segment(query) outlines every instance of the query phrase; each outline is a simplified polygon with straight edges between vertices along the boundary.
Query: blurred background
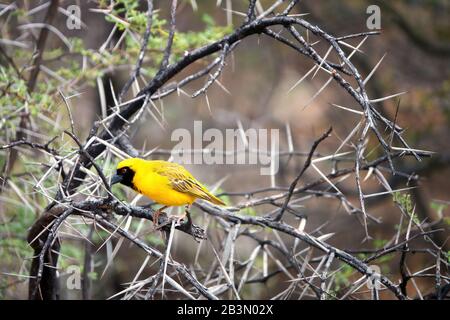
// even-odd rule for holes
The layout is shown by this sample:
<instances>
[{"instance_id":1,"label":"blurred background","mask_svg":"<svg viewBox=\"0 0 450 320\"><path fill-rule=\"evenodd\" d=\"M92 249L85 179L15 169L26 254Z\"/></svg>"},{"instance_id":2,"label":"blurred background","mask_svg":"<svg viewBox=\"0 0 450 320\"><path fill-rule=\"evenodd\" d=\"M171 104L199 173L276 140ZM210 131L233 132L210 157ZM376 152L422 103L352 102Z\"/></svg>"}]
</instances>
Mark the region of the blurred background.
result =
<instances>
[{"instance_id":1,"label":"blurred background","mask_svg":"<svg viewBox=\"0 0 450 320\"><path fill-rule=\"evenodd\" d=\"M395 161L398 171L421 176L417 182L395 177L390 178L392 188L416 187L407 191L420 221L432 222L433 228L444 230L433 235L433 239L447 253L450 249L449 243L450 137L450 29L449 2L444 0L414 1L324 1L301 1L292 11L297 14L309 13L302 18L334 35L344 35L366 31L367 7L376 3L381 9L381 34L367 39L352 59L364 78L383 57L383 61L366 86L372 100L403 92L400 96L376 104L376 109L406 129L405 138L413 148L437 152L419 163L411 157ZM175 94L154 103L164 111L165 129L149 114L144 114L129 131L133 145L137 150L172 149L176 143L169 138L174 129L183 128L193 131L193 121L201 120L204 128L237 129L240 121L244 129L253 128L280 129L280 150L288 150L289 126L295 151L308 152L312 143L329 127L333 126L333 134L318 149L321 154L331 154L359 121L360 116L334 107L330 103L360 109L341 87L332 81L321 94L310 100L330 77L322 72L291 89L314 65L310 59L264 35L250 37L241 43L227 59L225 68L219 79L221 85L213 84L206 94L193 99L183 93ZM350 250L380 248L396 234L401 215L390 194L367 199L367 211L383 222L369 224L370 240L365 240L363 221L356 215L349 215L337 200L313 197L302 202L301 213L307 216L306 231L319 235L334 233L327 242L339 248ZM25 241L27 229L39 214L34 205L32 211L23 206L24 201L13 188L6 186L0 195L0 297L4 299L26 299L27 283L26 275L31 252ZM114 105L112 86L118 93L129 77L129 68L136 60L128 60L129 65L103 66L101 80L75 84L77 94L70 102L76 132L82 139L86 138L92 125L102 113L99 92L104 91L107 106ZM122 290L133 278L145 259L144 253L124 242L111 265L104 271L106 262L117 240L112 239L109 245L92 250L91 298L105 299ZM243 17L230 11L246 12L247 1L222 1L218 7L215 1L180 1L177 11L177 32L200 32L212 24L218 27L217 33L226 33L242 23ZM259 175L260 166L248 165L211 166L207 165L186 165L200 181L213 188L220 185L216 192L240 193L271 186L271 177ZM107 6L109 1L63 1L62 8L77 3L81 8L81 18L86 25L81 30L66 30L67 16L58 14L53 24L69 38L79 38L87 50L98 50L111 33L113 25L102 12L90 10ZM172 256L178 261L205 266L211 261L212 252L208 244L201 245L178 231L173 239ZM285 289L289 279L281 273L260 283L248 284L242 294L244 298L266 299ZM68 236L62 252L66 255L60 262L62 280L71 275L66 272L69 265L84 263L83 243ZM275 181L276 186L287 187L302 167L304 157L282 157ZM1 15L3 37L13 38L20 36L21 17ZM376 262L384 274L395 281L399 276L398 255ZM435 263L428 256L419 253L408 255L408 267L412 273ZM408 284L408 293L413 296L418 289L425 295L434 289L434 280L424 277ZM160 234L147 221L140 231L146 239L159 248L165 247ZM242 261L248 258L256 243L250 238L240 242L235 259ZM339 185L352 203L358 204L355 181L352 176ZM351 270L342 269L339 275L341 290L360 276ZM10 171L21 186L28 166L19 160ZM154 1L160 19L168 19L170 1ZM41 5L47 1L14 1L21 10L28 11ZM63 105L59 104L48 116L54 117L58 107L64 116L56 120L61 127L68 127L69 121ZM274 261L265 266L262 256L256 260L255 267L270 273L278 268ZM219 245L224 235L212 227L208 229L208 241ZM59 68L69 63L49 56L44 64L51 69ZM363 186L366 194L379 192L380 185L370 178ZM309 169L298 185L303 185L320 177L316 171ZM195 208L193 218L198 225L204 225L209 217ZM190 95L201 87L205 80L201 79L182 89ZM51 32L48 46L54 50L61 48L61 40ZM173 81L178 80L204 66L205 61L194 64ZM62 297L80 299L82 291L63 289ZM133 191L116 186L114 190L126 199L134 199ZM43 22L46 9L27 17L29 22ZM248 200L245 196L226 196L231 205L237 205ZM168 160L171 154L154 152L149 158ZM251 214L263 214L274 208L260 205ZM151 275L158 269L158 265L145 267L142 276ZM120 42L121 33L116 31L107 49ZM329 47L319 42L314 48L324 55ZM29 179L24 194L32 193L33 179ZM1 143L12 141L5 127ZM410 245L427 249L427 244L421 240ZM0 164L5 164L7 152L0 151ZM145 12L146 4L143 0L136 9ZM349 43L356 47L361 39L350 39ZM132 98L136 91L134 87L124 99ZM262 7L267 8L272 1L261 1ZM148 64L153 65L151 53L147 53ZM282 239L289 248L293 239ZM152 71L150 66L144 78L149 79ZM325 165L321 169L328 171L332 168ZM141 199L139 203L146 204L149 200ZM0 43L9 53L10 47ZM393 297L388 293L383 293L387 299ZM81 61L79 57L73 56L74 61ZM6 65L3 56L0 63ZM20 158L29 164L29 159Z\"/></svg>"}]
</instances>

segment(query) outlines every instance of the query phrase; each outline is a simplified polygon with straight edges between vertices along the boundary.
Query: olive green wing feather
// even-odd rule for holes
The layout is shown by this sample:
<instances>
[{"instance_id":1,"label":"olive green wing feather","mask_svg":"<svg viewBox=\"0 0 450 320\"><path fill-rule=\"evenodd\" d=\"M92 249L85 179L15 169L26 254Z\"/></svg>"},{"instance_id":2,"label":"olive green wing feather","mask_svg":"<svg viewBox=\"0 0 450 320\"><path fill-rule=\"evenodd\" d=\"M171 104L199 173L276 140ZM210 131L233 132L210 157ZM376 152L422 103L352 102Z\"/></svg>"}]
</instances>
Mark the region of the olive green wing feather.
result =
<instances>
[{"instance_id":1,"label":"olive green wing feather","mask_svg":"<svg viewBox=\"0 0 450 320\"><path fill-rule=\"evenodd\" d=\"M168 178L172 188L179 192L186 193L191 195L211 202L220 205L224 205L223 201L213 195L199 182L183 167L175 163L171 163L155 171L159 174Z\"/></svg>"}]
</instances>

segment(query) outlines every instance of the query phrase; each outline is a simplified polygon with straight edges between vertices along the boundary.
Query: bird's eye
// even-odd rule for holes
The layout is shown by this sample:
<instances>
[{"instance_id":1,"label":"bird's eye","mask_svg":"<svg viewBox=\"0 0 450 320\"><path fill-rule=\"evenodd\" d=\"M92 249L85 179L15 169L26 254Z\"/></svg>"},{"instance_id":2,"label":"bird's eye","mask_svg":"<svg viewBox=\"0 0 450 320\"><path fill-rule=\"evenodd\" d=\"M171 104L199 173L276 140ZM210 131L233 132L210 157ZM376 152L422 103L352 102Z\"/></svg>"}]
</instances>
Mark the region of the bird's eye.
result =
<instances>
[{"instance_id":1,"label":"bird's eye","mask_svg":"<svg viewBox=\"0 0 450 320\"><path fill-rule=\"evenodd\" d=\"M123 168L119 170L120 175L121 174L125 174L127 171L127 169L125 168Z\"/></svg>"}]
</instances>

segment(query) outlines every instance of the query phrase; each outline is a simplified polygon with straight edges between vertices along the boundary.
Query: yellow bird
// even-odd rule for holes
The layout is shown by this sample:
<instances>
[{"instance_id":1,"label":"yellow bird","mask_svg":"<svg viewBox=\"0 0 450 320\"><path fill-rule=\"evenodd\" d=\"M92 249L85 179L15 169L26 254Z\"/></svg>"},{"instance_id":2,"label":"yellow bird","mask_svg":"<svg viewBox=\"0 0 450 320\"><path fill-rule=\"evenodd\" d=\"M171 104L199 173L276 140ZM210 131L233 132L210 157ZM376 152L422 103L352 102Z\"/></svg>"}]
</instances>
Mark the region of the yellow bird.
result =
<instances>
[{"instance_id":1,"label":"yellow bird","mask_svg":"<svg viewBox=\"0 0 450 320\"><path fill-rule=\"evenodd\" d=\"M156 213L154 220L156 224L160 213L167 207L184 205L188 207L198 198L220 205L226 205L223 201L213 195L182 166L178 164L160 160L153 160L151 161L138 158L132 158L121 161L117 166L117 172L112 178L111 185L118 183L125 185L146 196L159 204L164 205ZM186 213L177 220L181 221L185 217Z\"/></svg>"}]
</instances>

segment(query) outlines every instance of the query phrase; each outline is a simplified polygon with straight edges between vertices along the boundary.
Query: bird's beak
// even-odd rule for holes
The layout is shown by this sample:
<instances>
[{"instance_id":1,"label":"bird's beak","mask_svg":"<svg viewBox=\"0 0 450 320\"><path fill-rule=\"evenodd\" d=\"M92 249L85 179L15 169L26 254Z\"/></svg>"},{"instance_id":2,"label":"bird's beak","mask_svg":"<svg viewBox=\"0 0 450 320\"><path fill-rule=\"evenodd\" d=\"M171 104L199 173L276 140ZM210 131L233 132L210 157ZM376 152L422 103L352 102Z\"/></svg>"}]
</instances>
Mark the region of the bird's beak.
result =
<instances>
[{"instance_id":1,"label":"bird's beak","mask_svg":"<svg viewBox=\"0 0 450 320\"><path fill-rule=\"evenodd\" d=\"M123 176L115 174L112 178L111 181L111 185L113 185L117 183L120 183L122 181L123 177Z\"/></svg>"}]
</instances>

